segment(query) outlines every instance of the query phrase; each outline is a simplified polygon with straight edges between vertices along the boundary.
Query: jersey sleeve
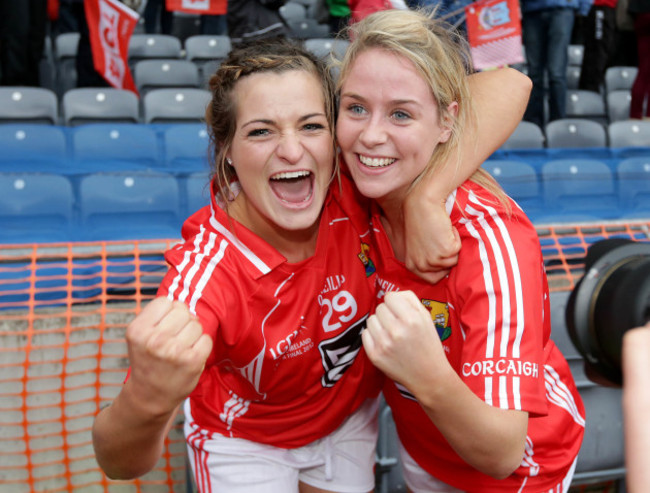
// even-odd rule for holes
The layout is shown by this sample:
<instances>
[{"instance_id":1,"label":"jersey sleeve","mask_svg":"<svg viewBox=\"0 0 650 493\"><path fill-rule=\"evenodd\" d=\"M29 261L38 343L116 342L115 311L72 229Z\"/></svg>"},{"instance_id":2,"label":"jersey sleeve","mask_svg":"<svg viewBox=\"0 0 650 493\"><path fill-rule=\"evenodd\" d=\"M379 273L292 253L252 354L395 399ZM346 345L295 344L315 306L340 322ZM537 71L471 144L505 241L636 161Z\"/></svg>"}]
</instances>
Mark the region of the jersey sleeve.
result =
<instances>
[{"instance_id":1,"label":"jersey sleeve","mask_svg":"<svg viewBox=\"0 0 650 493\"><path fill-rule=\"evenodd\" d=\"M513 206L512 216L493 197L477 195L470 192L453 220L462 240L458 264L452 271L449 281L450 316L455 317L464 337L461 360L457 362L459 374L472 391L490 405L504 409L524 410L533 414L545 414L547 410L544 382L543 352L545 325L544 301L547 295L541 252L537 235L529 221Z\"/></svg>"},{"instance_id":2,"label":"jersey sleeve","mask_svg":"<svg viewBox=\"0 0 650 493\"><path fill-rule=\"evenodd\" d=\"M220 307L224 306L222 302L217 299L217 295L211 287L201 283L201 274L208 267L209 259L202 255L203 249L195 237L193 240L177 245L166 252L165 257L169 268L158 289L158 296L163 296L173 301L180 301L186 304L202 325L203 332L211 336L214 343L213 357L218 351L220 345L218 334L220 315Z\"/></svg>"}]
</instances>

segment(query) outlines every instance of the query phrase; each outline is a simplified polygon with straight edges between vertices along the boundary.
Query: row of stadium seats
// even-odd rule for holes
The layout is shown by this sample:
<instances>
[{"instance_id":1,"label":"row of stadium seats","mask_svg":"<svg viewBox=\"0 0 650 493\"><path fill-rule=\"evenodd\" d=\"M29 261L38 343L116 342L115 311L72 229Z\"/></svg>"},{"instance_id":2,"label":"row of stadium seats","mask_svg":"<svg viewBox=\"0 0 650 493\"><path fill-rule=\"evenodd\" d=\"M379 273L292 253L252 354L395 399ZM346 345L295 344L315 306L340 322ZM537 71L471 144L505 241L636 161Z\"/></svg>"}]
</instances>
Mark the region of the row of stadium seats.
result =
<instances>
[{"instance_id":1,"label":"row of stadium seats","mask_svg":"<svg viewBox=\"0 0 650 493\"><path fill-rule=\"evenodd\" d=\"M195 211L209 203L208 173L200 172L181 177L173 174L150 171L124 171L120 172L96 172L83 175L68 176L54 173L0 173L0 221L3 226L0 230L0 244L10 244L39 242L98 241L146 239L170 239L179 238L183 220Z\"/></svg>"},{"instance_id":2,"label":"row of stadium seats","mask_svg":"<svg viewBox=\"0 0 650 493\"><path fill-rule=\"evenodd\" d=\"M90 171L129 170L144 170L153 168L180 173L207 171L208 144L209 138L204 123L150 125L122 123L107 123L70 127L30 124L10 124L0 125L0 171L38 171L71 174Z\"/></svg>"},{"instance_id":3,"label":"row of stadium seats","mask_svg":"<svg viewBox=\"0 0 650 493\"><path fill-rule=\"evenodd\" d=\"M555 149L588 148L609 147L613 148L630 147L645 147L650 146L650 122L646 121L624 119L607 124L603 124L593 120L578 118L564 118L547 123L543 129L531 122L522 121L504 144L501 149L527 149L531 150L544 148Z\"/></svg>"},{"instance_id":4,"label":"row of stadium seats","mask_svg":"<svg viewBox=\"0 0 650 493\"><path fill-rule=\"evenodd\" d=\"M160 168L177 172L206 171L209 139L204 123L161 124L111 123L96 123L68 127L27 123L0 124L0 171L52 171L64 173L92 170ZM647 150L650 145L650 122L633 120L611 123L607 130L609 137L605 141L605 129L598 124L586 121L561 120L548 124L546 138L536 125L523 121L513 135L492 158L497 159L521 160L536 163L568 157L593 157L600 160L619 160L626 157L647 155ZM73 118L83 121L90 117L88 112L83 119L81 114ZM544 140L549 144L549 148L543 148Z\"/></svg>"},{"instance_id":5,"label":"row of stadium seats","mask_svg":"<svg viewBox=\"0 0 650 493\"><path fill-rule=\"evenodd\" d=\"M205 88L211 75L226 57L232 46L230 39L227 35L196 35L188 37L184 42L172 35L156 34L134 34L129 43L128 62L139 90L145 93L147 89L147 82L153 80L162 85L160 78L177 78L176 82L170 81L169 85L201 87ZM56 92L60 97L68 90L75 87L77 82L76 63L76 56L79 38L79 33L65 33L57 36L54 42L54 49L46 55L41 66L41 77L44 82L44 86ZM306 48L319 56L328 55L333 49L338 53L343 53L348 45L347 41L328 38L328 26L314 27L312 20L298 21L296 28L304 25L305 30L316 30L309 36L303 36ZM150 63L138 66L141 61L170 61L167 71L161 74L156 69L159 65Z\"/></svg>"},{"instance_id":6,"label":"row of stadium seats","mask_svg":"<svg viewBox=\"0 0 650 493\"><path fill-rule=\"evenodd\" d=\"M39 123L73 125L90 121L112 120L150 123L159 119L190 120L199 120L203 117L205 107L210 99L210 92L199 82L200 76L193 63L181 60L147 60L136 63L136 80L139 84L140 97L129 91L110 88L73 88L66 91L60 100L54 92L46 88L0 87L0 123L11 121L34 121ZM628 119L631 96L629 90L621 90L608 93L606 102L600 94L590 91L572 90L567 95L567 118L591 121L604 125Z\"/></svg>"},{"instance_id":7,"label":"row of stadium seats","mask_svg":"<svg viewBox=\"0 0 650 493\"><path fill-rule=\"evenodd\" d=\"M4 172L0 174L0 217L3 227L0 231L0 243L20 243L38 241L110 240L178 237L183 219L208 202L208 171L185 171L177 173L142 168L114 170L113 161L103 161L104 170L95 169L64 174L55 169L48 172ZM544 163L539 171L526 162L488 160L483 166L520 205L535 224L583 222L650 217L650 156L620 160L614 173L606 163L595 160L555 160Z\"/></svg>"},{"instance_id":8,"label":"row of stadium seats","mask_svg":"<svg viewBox=\"0 0 650 493\"><path fill-rule=\"evenodd\" d=\"M646 157L632 157L610 164L594 159L560 159L548 161L537 167L522 161L489 159L483 166L521 207L535 224L578 222L587 222L650 217L650 151Z\"/></svg>"},{"instance_id":9,"label":"row of stadium seats","mask_svg":"<svg viewBox=\"0 0 650 493\"><path fill-rule=\"evenodd\" d=\"M164 88L151 90L141 99L129 91L110 88L81 88L67 91L60 105L55 94L47 88L25 87L0 87L0 124L17 122L56 125L60 123L70 126L93 122L144 123L196 122L204 120L206 107L212 97L207 90L196 88Z\"/></svg>"}]
</instances>

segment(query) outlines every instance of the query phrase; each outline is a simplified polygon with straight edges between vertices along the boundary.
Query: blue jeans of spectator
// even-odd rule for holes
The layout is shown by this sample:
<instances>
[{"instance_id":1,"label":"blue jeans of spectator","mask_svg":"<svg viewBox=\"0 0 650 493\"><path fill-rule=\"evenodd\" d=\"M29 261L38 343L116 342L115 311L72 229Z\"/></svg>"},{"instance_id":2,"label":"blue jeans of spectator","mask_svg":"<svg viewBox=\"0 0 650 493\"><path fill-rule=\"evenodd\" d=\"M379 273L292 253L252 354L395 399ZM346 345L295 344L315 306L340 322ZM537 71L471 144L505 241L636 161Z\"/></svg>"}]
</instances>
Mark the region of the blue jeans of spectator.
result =
<instances>
[{"instance_id":1,"label":"blue jeans of spectator","mask_svg":"<svg viewBox=\"0 0 650 493\"><path fill-rule=\"evenodd\" d=\"M522 25L523 31L523 41L526 53L528 68L528 74L533 83L533 87L528 107L523 118L544 127L544 73L547 72L549 89L549 121L565 118L566 113L568 49L570 43L575 14L575 10L571 8L555 8L523 13Z\"/></svg>"}]
</instances>

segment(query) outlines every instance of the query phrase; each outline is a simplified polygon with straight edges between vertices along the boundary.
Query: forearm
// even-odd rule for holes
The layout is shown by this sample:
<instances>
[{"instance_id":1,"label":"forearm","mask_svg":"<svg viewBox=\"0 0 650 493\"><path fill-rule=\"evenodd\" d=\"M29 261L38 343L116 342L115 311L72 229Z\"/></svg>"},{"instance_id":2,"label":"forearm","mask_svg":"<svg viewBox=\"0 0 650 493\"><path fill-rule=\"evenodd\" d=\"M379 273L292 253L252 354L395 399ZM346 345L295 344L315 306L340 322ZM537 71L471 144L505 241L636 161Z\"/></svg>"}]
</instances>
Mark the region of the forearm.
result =
<instances>
[{"instance_id":1,"label":"forearm","mask_svg":"<svg viewBox=\"0 0 650 493\"><path fill-rule=\"evenodd\" d=\"M630 493L637 493L650 491L650 461L647 456L650 449L650 423L647 418L650 414L650 327L645 327L627 332L623 341L623 369L624 379L623 402L625 445L625 452L627 471L627 485Z\"/></svg>"},{"instance_id":2,"label":"forearm","mask_svg":"<svg viewBox=\"0 0 650 493\"><path fill-rule=\"evenodd\" d=\"M92 429L93 444L97 461L109 478L116 479L132 479L143 475L151 470L162 455L165 439L171 427L178 408L171 412L158 414L146 408L145 404L126 387L127 383L111 405L105 408L97 415Z\"/></svg>"},{"instance_id":3,"label":"forearm","mask_svg":"<svg viewBox=\"0 0 650 493\"><path fill-rule=\"evenodd\" d=\"M472 467L494 478L501 479L510 475L520 464L524 455L525 440L527 431L528 414L522 411L504 410L490 406L475 395L462 381L456 373L452 372L446 379L444 384L437 383L417 391L415 395L426 413L458 455Z\"/></svg>"},{"instance_id":4,"label":"forearm","mask_svg":"<svg viewBox=\"0 0 650 493\"><path fill-rule=\"evenodd\" d=\"M515 69L506 68L473 74L468 79L472 101L476 116L463 130L460 140L460 144L436 170L423 179L423 192L432 200L438 201L445 198L471 176L508 138L516 128L524 114L532 87L532 83L528 77Z\"/></svg>"}]
</instances>

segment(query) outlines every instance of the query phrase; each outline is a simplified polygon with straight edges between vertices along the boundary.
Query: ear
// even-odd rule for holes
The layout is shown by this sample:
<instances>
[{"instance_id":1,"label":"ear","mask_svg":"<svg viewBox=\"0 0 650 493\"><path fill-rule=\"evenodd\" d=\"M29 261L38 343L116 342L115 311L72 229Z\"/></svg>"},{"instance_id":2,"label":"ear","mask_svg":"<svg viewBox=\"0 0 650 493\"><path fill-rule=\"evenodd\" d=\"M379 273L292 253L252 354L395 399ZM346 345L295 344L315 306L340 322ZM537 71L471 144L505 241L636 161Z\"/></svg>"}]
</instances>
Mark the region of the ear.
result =
<instances>
[{"instance_id":1,"label":"ear","mask_svg":"<svg viewBox=\"0 0 650 493\"><path fill-rule=\"evenodd\" d=\"M441 124L442 130L439 142L442 143L446 143L451 136L453 126L459 109L458 104L455 100L447 106L447 110L444 116L441 117Z\"/></svg>"}]
</instances>

